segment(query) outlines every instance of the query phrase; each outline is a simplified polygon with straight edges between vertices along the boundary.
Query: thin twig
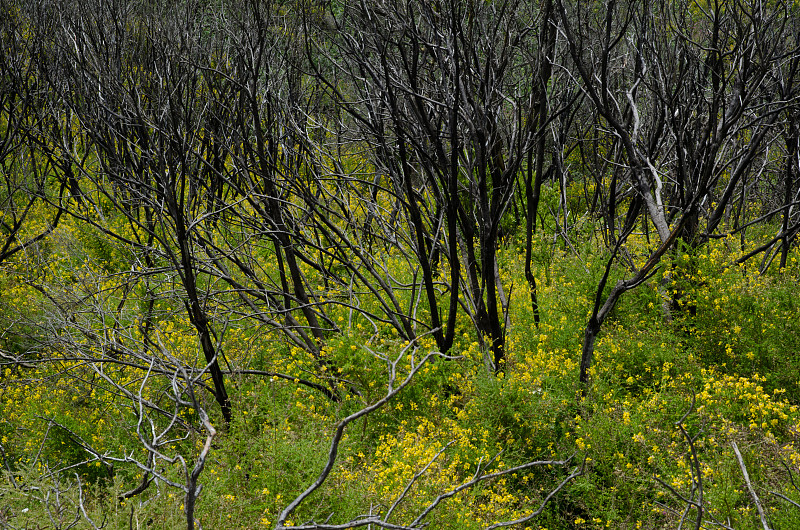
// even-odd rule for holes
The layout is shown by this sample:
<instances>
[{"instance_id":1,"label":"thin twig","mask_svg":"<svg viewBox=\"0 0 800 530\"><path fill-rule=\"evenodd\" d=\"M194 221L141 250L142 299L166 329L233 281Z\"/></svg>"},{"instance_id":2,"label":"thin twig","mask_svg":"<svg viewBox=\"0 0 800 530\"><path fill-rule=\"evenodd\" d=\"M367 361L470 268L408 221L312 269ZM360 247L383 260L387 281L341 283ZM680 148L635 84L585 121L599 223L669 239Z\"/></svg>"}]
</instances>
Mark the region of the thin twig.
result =
<instances>
[{"instance_id":1,"label":"thin twig","mask_svg":"<svg viewBox=\"0 0 800 530\"><path fill-rule=\"evenodd\" d=\"M423 468L422 470L415 474L409 482L404 490L391 506L384 517L384 520L388 521L393 511L406 496L408 492L413 485L430 467L446 449L450 447L454 442L454 440L449 442L436 453Z\"/></svg>"},{"instance_id":2,"label":"thin twig","mask_svg":"<svg viewBox=\"0 0 800 530\"><path fill-rule=\"evenodd\" d=\"M750 478L741 454L735 441L734 440L731 444L737 459L745 481L748 489L753 499L759 514L762 525L765 530L770 530L766 517L766 516L760 501L751 483Z\"/></svg>"},{"instance_id":3,"label":"thin twig","mask_svg":"<svg viewBox=\"0 0 800 530\"><path fill-rule=\"evenodd\" d=\"M799 504L793 500L786 496L780 493L772 491L770 491L771 494L776 496L788 502L798 508L800 508L800 504Z\"/></svg>"},{"instance_id":4,"label":"thin twig","mask_svg":"<svg viewBox=\"0 0 800 530\"><path fill-rule=\"evenodd\" d=\"M583 464L580 468L577 468L568 476L555 488L551 490L535 511L520 519L493 524L485 529L486 530L525 523L536 517L542 513L546 506L555 495L572 480L583 474L584 470Z\"/></svg>"},{"instance_id":5,"label":"thin twig","mask_svg":"<svg viewBox=\"0 0 800 530\"><path fill-rule=\"evenodd\" d=\"M472 487L481 482L509 474L514 473L535 467L547 465L554 466L566 466L571 461L572 455L565 460L559 461L534 461L511 468L486 475L483 475L481 469L479 468L473 479L449 491L438 496L410 525L416 528L431 511L442 501L464 490ZM566 481L557 487L555 491L560 490L566 483ZM551 495L545 500L550 500ZM570 476L570 480L575 477Z\"/></svg>"}]
</instances>

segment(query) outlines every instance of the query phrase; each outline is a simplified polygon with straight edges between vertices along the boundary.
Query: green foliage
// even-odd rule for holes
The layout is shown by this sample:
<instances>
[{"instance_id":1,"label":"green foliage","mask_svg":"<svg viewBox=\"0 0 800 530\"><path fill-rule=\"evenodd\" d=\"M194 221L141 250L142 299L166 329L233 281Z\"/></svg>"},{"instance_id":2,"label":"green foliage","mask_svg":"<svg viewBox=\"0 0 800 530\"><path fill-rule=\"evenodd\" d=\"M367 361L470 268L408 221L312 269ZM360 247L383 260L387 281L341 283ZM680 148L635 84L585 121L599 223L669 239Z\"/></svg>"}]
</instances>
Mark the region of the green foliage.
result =
<instances>
[{"instance_id":1,"label":"green foliage","mask_svg":"<svg viewBox=\"0 0 800 530\"><path fill-rule=\"evenodd\" d=\"M800 345L800 300L796 295L796 275L789 271L777 271L762 275L750 264L735 266L728 265L735 255L720 244L701 251L695 256L685 253L678 257L678 263L692 264L690 268L678 269L671 288L682 294L678 321L687 335L686 344L696 351L707 364L719 367L728 373L745 376L758 374L766 378L765 385L769 391L783 389L796 399L800 396L800 382L796 375L800 369L800 357L786 353L796 351ZM792 257L792 266L796 270L796 258Z\"/></svg>"},{"instance_id":2,"label":"green foliage","mask_svg":"<svg viewBox=\"0 0 800 530\"><path fill-rule=\"evenodd\" d=\"M580 339L605 259L589 239L576 249L581 257L557 249L535 272L542 277L548 268L553 281L540 284L542 324L535 329L527 297L515 294L511 308L513 325L507 331L508 360L502 378L487 371L481 342L467 331L459 335L451 353L462 357L455 361L437 360L418 373L414 383L381 410L352 425L346 433L332 476L292 520L349 520L370 507L384 512L414 475L444 450L396 510L393 521L406 523L439 494L468 480L478 464L491 462L490 472L537 459L574 457L575 464L585 461L585 473L554 499L531 528L659 528L675 526L685 505L664 483L683 495L689 495L695 471L690 449L696 451L709 516L746 528L759 523L730 443L746 447L745 462L775 528L792 528L798 517L781 499L765 494L765 487L796 499L790 480L800 463L797 426L800 422L796 358L785 353L796 347L798 303L793 293L797 268L760 275L748 267L729 266L735 256L721 240L694 254L678 252L657 277L622 299L598 339L590 395L580 400L576 378ZM329 364L320 365L307 351L267 338L254 329L229 328L223 342L231 359L248 359L259 369L322 382L333 376L341 378L342 402L333 402L318 391L293 381L269 376L238 376L233 379L235 421L219 433L200 481L205 485L196 514L205 527L271 527L287 502L312 482L325 464L335 422L383 395L388 374L385 358L396 358L407 345L389 326L375 331L366 321L333 312L345 333L332 336L321 353ZM77 509L75 472L81 480L89 516L124 526L129 517L166 527L181 526L183 495L173 488L160 495L152 486L135 500L115 503L115 495L136 485L142 474L132 465L115 464L113 474L81 445L87 443L97 450L141 451L130 437L133 418L88 370L66 364L34 373L29 367L3 371L1 443L18 485L64 489L64 502ZM463 491L428 518L434 528L471 528L528 514L564 476L563 469L535 469ZM176 300L165 293L156 305L165 344L179 352L192 344ZM17 524L47 516L48 504L20 496L5 473L5 508ZM504 282L523 285L521 255L510 248L500 254ZM73 264L119 261L119 254L88 245ZM196 458L202 439L194 434L171 448ZM5 292L4 301L36 294L19 287ZM190 407L180 416L194 426L200 419ZM422 353L436 347L429 336L417 344ZM665 306L664 301L676 292L681 294L677 307ZM615 265L611 282L626 274L621 265ZM169 467L164 475L179 479L179 468ZM134 373L108 371L110 377L130 377ZM72 272L51 272L66 275L66 283L78 281ZM692 443L675 424L688 411L682 423ZM327 374L322 366L336 367L336 374ZM7 269L13 274L27 273L20 267ZM112 272L114 265L91 270ZM398 378L409 368L401 362ZM70 469L54 476L51 469Z\"/></svg>"}]
</instances>

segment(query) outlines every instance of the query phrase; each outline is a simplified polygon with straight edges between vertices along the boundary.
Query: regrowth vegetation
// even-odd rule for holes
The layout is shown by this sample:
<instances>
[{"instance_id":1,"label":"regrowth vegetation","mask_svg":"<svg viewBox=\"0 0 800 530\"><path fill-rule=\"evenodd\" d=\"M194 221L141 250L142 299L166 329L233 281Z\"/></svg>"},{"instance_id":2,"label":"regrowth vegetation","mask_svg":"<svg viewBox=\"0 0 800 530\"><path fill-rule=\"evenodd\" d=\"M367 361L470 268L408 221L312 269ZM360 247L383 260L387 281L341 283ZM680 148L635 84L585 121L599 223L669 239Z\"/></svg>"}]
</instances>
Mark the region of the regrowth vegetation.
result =
<instances>
[{"instance_id":1,"label":"regrowth vegetation","mask_svg":"<svg viewBox=\"0 0 800 530\"><path fill-rule=\"evenodd\" d=\"M299 2L39 2L0 0L0 528L502 528L796 528L800 523L800 300L797 296L800 177L800 13L795 2L486 2L457 1Z\"/></svg>"}]
</instances>

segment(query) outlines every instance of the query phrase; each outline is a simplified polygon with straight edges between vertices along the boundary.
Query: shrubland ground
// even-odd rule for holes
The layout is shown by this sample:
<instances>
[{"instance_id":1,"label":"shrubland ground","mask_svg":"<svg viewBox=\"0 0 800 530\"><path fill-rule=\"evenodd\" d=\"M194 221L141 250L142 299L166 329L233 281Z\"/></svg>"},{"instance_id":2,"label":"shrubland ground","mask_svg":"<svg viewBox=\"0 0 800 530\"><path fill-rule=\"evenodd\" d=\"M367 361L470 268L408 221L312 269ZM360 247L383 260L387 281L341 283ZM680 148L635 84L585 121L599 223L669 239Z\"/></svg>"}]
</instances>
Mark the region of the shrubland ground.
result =
<instances>
[{"instance_id":1,"label":"shrubland ground","mask_svg":"<svg viewBox=\"0 0 800 530\"><path fill-rule=\"evenodd\" d=\"M391 1L327 3L288 1L79 2L0 1L0 528L437 528L795 528L800 526L800 386L797 236L800 232L800 18L797 2L533 2Z\"/></svg>"},{"instance_id":2,"label":"shrubland ground","mask_svg":"<svg viewBox=\"0 0 800 530\"><path fill-rule=\"evenodd\" d=\"M733 528L757 528L760 516L732 447L735 442L772 528L794 528L800 518L793 479L800 464L797 361L800 303L795 293L800 267L794 254L785 269L771 268L763 275L747 263L737 265L739 241L718 239L695 255L679 251L666 260L661 273L620 302L598 343L588 396L581 397L577 376L582 334L599 272L589 267L605 249L593 236L574 242L574 252L544 232L542 244L548 249L538 264L542 320L537 330L525 299L512 295L507 364L500 376L487 369L487 352L465 321L453 352L459 359L432 361L419 372L411 384L379 411L349 426L332 476L292 521L354 518L368 509L384 513L416 475L432 462L394 511L393 521L406 524L438 495L470 479L479 464L499 471L528 461L572 458L570 466L582 466L584 473L561 491L529 528L676 528L690 498L697 499L701 483L705 521L721 521ZM111 527L177 527L184 524L183 494L158 480L138 496L119 501L116 497L142 479L135 464L109 463L100 455L147 457L139 441L130 437L137 414L78 358L40 363L34 357L26 364L4 370L2 390L3 522L10 528L65 525L73 520L103 522ZM376 330L344 309L336 314L343 332L328 342L323 354L358 394L347 392L339 403L292 380L261 376L229 375L235 420L218 434L203 474L197 517L206 528L271 528L282 508L315 478L325 463L335 422L385 393L386 365L377 355L393 355L408 346L388 329ZM48 295L30 287L30 274L49 276L51 285L98 289L114 306L121 287L113 283L114 271L125 267L120 249L73 223L63 223L41 247L49 267L36 270L24 259L4 264L3 314L6 321L46 318ZM513 520L532 511L569 470L550 466L501 477L455 495L427 518L434 528L480 528L499 520ZM313 360L261 329L230 324L222 340L228 363L307 379ZM197 356L191 327L173 309L181 302L165 290L160 301L160 339L173 355ZM501 272L507 285L524 285L518 243L510 238L501 249ZM201 447L202 436L190 427L196 419L188 408L179 415L189 430L164 448L191 459ZM666 289L680 289L693 311L675 310L665 319L663 271L672 271ZM111 363L102 374L123 387L143 383L141 372ZM429 336L416 345L420 355L436 349ZM644 235L631 242L631 249L646 254ZM180 483L180 469L167 466L163 474ZM144 390L157 402L158 388ZM692 278L680 273L691 262Z\"/></svg>"}]
</instances>

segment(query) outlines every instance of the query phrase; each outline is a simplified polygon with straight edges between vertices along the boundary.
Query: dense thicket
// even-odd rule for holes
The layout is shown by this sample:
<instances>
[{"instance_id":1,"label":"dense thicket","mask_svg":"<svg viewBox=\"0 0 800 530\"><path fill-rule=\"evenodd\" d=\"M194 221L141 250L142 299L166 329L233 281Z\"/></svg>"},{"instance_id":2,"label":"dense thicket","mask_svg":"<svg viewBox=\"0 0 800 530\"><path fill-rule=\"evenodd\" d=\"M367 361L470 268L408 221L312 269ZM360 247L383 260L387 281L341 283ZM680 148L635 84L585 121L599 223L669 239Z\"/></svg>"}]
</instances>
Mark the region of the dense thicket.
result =
<instances>
[{"instance_id":1,"label":"dense thicket","mask_svg":"<svg viewBox=\"0 0 800 530\"><path fill-rule=\"evenodd\" d=\"M212 526L457 528L540 525L613 527L790 527L797 522L798 402L796 247L800 221L800 13L794 2L499 1L247 2L96 0L78 3L1 0L0 5L0 265L4 270L0 323L0 433L5 482L0 487L0 527L102 525Z\"/></svg>"}]
</instances>

